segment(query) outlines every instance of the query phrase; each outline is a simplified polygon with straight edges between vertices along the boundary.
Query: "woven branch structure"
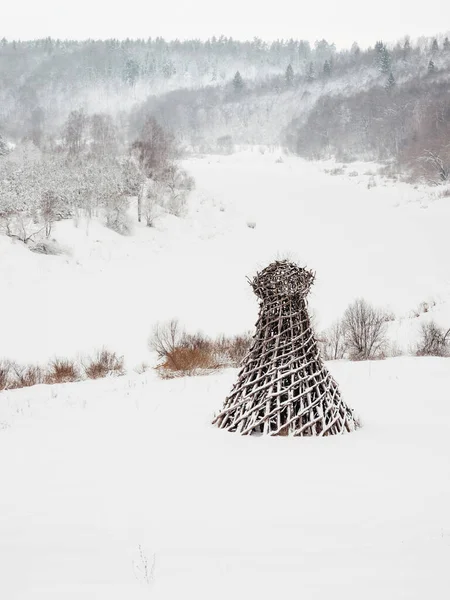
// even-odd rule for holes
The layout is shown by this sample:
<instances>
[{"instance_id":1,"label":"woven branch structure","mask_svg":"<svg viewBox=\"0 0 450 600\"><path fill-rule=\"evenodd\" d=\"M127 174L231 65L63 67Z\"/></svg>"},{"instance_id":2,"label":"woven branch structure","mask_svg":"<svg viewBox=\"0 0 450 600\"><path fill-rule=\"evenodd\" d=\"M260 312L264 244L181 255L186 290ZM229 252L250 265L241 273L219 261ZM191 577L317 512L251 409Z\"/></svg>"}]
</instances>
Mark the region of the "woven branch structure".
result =
<instances>
[{"instance_id":1,"label":"woven branch structure","mask_svg":"<svg viewBox=\"0 0 450 600\"><path fill-rule=\"evenodd\" d=\"M222 410L213 421L221 428L242 434L292 435L297 436L321 436L339 434L355 430L359 424L351 409L343 402L337 385L322 361L309 318L306 297L315 277L313 272L286 261L276 261L260 272L250 283L260 302L260 311L252 346L242 363L237 382L226 399Z\"/></svg>"}]
</instances>

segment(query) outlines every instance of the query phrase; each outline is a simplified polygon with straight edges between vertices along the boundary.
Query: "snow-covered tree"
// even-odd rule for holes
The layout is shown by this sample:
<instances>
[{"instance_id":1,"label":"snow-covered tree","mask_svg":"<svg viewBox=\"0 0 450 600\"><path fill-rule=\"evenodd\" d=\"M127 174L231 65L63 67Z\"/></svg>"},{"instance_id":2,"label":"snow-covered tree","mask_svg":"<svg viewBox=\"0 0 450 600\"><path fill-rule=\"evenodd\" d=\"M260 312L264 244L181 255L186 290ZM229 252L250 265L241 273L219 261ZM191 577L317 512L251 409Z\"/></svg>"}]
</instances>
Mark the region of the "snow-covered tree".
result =
<instances>
[{"instance_id":1,"label":"snow-covered tree","mask_svg":"<svg viewBox=\"0 0 450 600\"><path fill-rule=\"evenodd\" d=\"M293 68L291 64L289 64L286 69L285 76L285 82L287 87L292 87L294 80L294 72Z\"/></svg>"},{"instance_id":2,"label":"snow-covered tree","mask_svg":"<svg viewBox=\"0 0 450 600\"><path fill-rule=\"evenodd\" d=\"M328 78L331 77L332 71L332 65L330 61L326 60L323 67L323 71L324 77Z\"/></svg>"},{"instance_id":3,"label":"snow-covered tree","mask_svg":"<svg viewBox=\"0 0 450 600\"><path fill-rule=\"evenodd\" d=\"M429 74L434 74L436 70L435 64L433 60L431 58L428 64L428 68L427 69Z\"/></svg>"},{"instance_id":4,"label":"snow-covered tree","mask_svg":"<svg viewBox=\"0 0 450 600\"><path fill-rule=\"evenodd\" d=\"M66 150L70 156L77 156L84 150L86 143L86 134L88 123L88 118L82 109L80 110L75 110L70 113L64 126L63 137Z\"/></svg>"},{"instance_id":5,"label":"snow-covered tree","mask_svg":"<svg viewBox=\"0 0 450 600\"><path fill-rule=\"evenodd\" d=\"M233 88L236 94L239 94L243 91L244 87L244 83L241 75L239 71L237 71L233 79Z\"/></svg>"},{"instance_id":6,"label":"snow-covered tree","mask_svg":"<svg viewBox=\"0 0 450 600\"><path fill-rule=\"evenodd\" d=\"M0 136L0 158L4 156L8 153L8 148L6 143L3 139L1 135Z\"/></svg>"},{"instance_id":7,"label":"snow-covered tree","mask_svg":"<svg viewBox=\"0 0 450 600\"><path fill-rule=\"evenodd\" d=\"M376 43L382 45L377 48L377 59L379 70L384 74L388 74L391 69L391 57L389 52L386 46L382 42Z\"/></svg>"},{"instance_id":8,"label":"snow-covered tree","mask_svg":"<svg viewBox=\"0 0 450 600\"><path fill-rule=\"evenodd\" d=\"M306 79L307 82L312 83L315 79L315 71L314 66L312 62L310 62L307 70Z\"/></svg>"},{"instance_id":9,"label":"snow-covered tree","mask_svg":"<svg viewBox=\"0 0 450 600\"><path fill-rule=\"evenodd\" d=\"M386 83L385 85L385 89L388 91L392 90L395 87L396 83L395 79L392 73L393 72L390 72Z\"/></svg>"},{"instance_id":10,"label":"snow-covered tree","mask_svg":"<svg viewBox=\"0 0 450 600\"><path fill-rule=\"evenodd\" d=\"M90 149L95 156L113 157L117 155L118 150L117 129L110 114L96 113L90 119L90 135L91 139L90 144Z\"/></svg>"},{"instance_id":11,"label":"snow-covered tree","mask_svg":"<svg viewBox=\"0 0 450 600\"><path fill-rule=\"evenodd\" d=\"M124 80L129 86L133 87L136 83L139 76L140 70L139 63L132 58L128 58L125 63L123 75Z\"/></svg>"}]
</instances>

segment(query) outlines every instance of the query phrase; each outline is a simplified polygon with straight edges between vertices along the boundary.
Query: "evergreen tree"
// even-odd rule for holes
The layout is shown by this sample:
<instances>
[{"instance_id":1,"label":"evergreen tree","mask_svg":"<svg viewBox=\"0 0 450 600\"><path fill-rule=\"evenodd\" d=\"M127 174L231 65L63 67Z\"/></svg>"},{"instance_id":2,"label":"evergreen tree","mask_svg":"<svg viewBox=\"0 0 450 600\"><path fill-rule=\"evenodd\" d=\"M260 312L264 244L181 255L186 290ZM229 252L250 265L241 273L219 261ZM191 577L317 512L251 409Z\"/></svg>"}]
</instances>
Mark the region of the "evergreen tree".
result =
<instances>
[{"instance_id":1,"label":"evergreen tree","mask_svg":"<svg viewBox=\"0 0 450 600\"><path fill-rule=\"evenodd\" d=\"M388 79L384 87L388 91L392 90L395 87L396 83L395 79L392 73L390 71Z\"/></svg>"},{"instance_id":2,"label":"evergreen tree","mask_svg":"<svg viewBox=\"0 0 450 600\"><path fill-rule=\"evenodd\" d=\"M242 92L244 87L244 83L241 75L239 71L237 71L233 79L233 86L235 93L240 93Z\"/></svg>"},{"instance_id":3,"label":"evergreen tree","mask_svg":"<svg viewBox=\"0 0 450 600\"><path fill-rule=\"evenodd\" d=\"M327 78L331 77L332 72L332 68L331 59L330 61L326 60L324 64L323 71L324 76Z\"/></svg>"},{"instance_id":4,"label":"evergreen tree","mask_svg":"<svg viewBox=\"0 0 450 600\"><path fill-rule=\"evenodd\" d=\"M383 45L383 47L380 51L379 56L379 67L380 71L384 74L386 74L390 73L391 67L391 58L389 52L386 47L386 46Z\"/></svg>"},{"instance_id":5,"label":"evergreen tree","mask_svg":"<svg viewBox=\"0 0 450 600\"><path fill-rule=\"evenodd\" d=\"M287 87L291 87L293 86L294 78L294 72L291 64L289 64L286 70L285 75L285 79L286 85Z\"/></svg>"},{"instance_id":6,"label":"evergreen tree","mask_svg":"<svg viewBox=\"0 0 450 600\"><path fill-rule=\"evenodd\" d=\"M359 45L358 46L357 42L354 42L352 45L351 49L351 53L355 62L359 59L361 52Z\"/></svg>"},{"instance_id":7,"label":"evergreen tree","mask_svg":"<svg viewBox=\"0 0 450 600\"><path fill-rule=\"evenodd\" d=\"M435 65L432 59L431 59L428 64L428 73L431 74L435 73L436 69Z\"/></svg>"},{"instance_id":8,"label":"evergreen tree","mask_svg":"<svg viewBox=\"0 0 450 600\"><path fill-rule=\"evenodd\" d=\"M436 38L434 38L432 44L431 48L431 52L434 56L435 55L439 52L439 48L438 43Z\"/></svg>"},{"instance_id":9,"label":"evergreen tree","mask_svg":"<svg viewBox=\"0 0 450 600\"><path fill-rule=\"evenodd\" d=\"M443 44L443 48L444 52L449 52L450 50L450 42L448 37L446 37Z\"/></svg>"},{"instance_id":10,"label":"evergreen tree","mask_svg":"<svg viewBox=\"0 0 450 600\"><path fill-rule=\"evenodd\" d=\"M411 46L409 37L406 37L405 40L403 47L403 56L406 60L410 54L411 50Z\"/></svg>"},{"instance_id":11,"label":"evergreen tree","mask_svg":"<svg viewBox=\"0 0 450 600\"><path fill-rule=\"evenodd\" d=\"M314 66L312 62L309 65L307 72L306 78L307 82L311 83L312 82L315 80L315 75Z\"/></svg>"},{"instance_id":12,"label":"evergreen tree","mask_svg":"<svg viewBox=\"0 0 450 600\"><path fill-rule=\"evenodd\" d=\"M383 42L381 41L377 41L375 45L375 50L377 54L381 54L384 48L385 47Z\"/></svg>"},{"instance_id":13,"label":"evergreen tree","mask_svg":"<svg viewBox=\"0 0 450 600\"><path fill-rule=\"evenodd\" d=\"M139 75L139 65L134 59L130 58L126 62L124 67L123 78L126 83L132 87L134 86Z\"/></svg>"},{"instance_id":14,"label":"evergreen tree","mask_svg":"<svg viewBox=\"0 0 450 600\"><path fill-rule=\"evenodd\" d=\"M3 139L1 135L0 136L0 157L4 156L8 153L8 149L6 144Z\"/></svg>"}]
</instances>

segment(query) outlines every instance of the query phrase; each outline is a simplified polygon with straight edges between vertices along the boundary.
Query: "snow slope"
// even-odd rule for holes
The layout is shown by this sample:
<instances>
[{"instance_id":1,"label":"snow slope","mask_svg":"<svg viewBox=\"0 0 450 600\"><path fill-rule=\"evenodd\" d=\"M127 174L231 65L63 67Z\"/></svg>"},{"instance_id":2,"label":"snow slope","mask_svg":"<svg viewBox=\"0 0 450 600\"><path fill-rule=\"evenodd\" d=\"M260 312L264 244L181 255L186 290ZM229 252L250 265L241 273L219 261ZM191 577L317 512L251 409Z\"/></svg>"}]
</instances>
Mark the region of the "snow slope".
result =
<instances>
[{"instance_id":1,"label":"snow slope","mask_svg":"<svg viewBox=\"0 0 450 600\"><path fill-rule=\"evenodd\" d=\"M301 597L310 599L387 600L445 600L449 597L450 531L450 359L405 357L365 363L334 362L329 365L347 401L360 415L365 427L350 435L330 439L244 438L216 429L209 424L237 376L234 369L206 377L159 381L153 371L119 378L0 392L0 598L8 600L157 600ZM388 306L396 313L390 335L405 346L413 340L423 318L449 323L450 287L446 231L450 204L427 191L383 182L368 190L367 165L350 166L359 176L328 176L321 166L277 154L250 150L233 156L194 158L185 163L198 182L186 218L164 217L151 229L137 226L132 237L122 238L99 223L58 223L54 237L69 250L64 256L39 256L0 235L0 296L2 315L0 354L24 362L89 352L103 344L125 354L130 367L149 357L145 342L154 322L177 315L190 329L233 334L253 327L258 306L245 277L275 257L288 254L318 271L310 302L322 327L332 322L357 295ZM419 302L432 299L436 302L429 312L411 317Z\"/></svg>"},{"instance_id":2,"label":"snow slope","mask_svg":"<svg viewBox=\"0 0 450 600\"><path fill-rule=\"evenodd\" d=\"M342 597L349 600L448 599L450 591L448 568L450 561L450 446L450 359L399 358L369 363L336 362L329 364L349 404L361 414L365 426L356 433L326 439L242 437L213 428L210 422L237 375L233 369L214 376L157 381L152 374L7 392L0 395L0 482L0 597L11 600L95 600L275 598L288 595L317 600Z\"/></svg>"},{"instance_id":3,"label":"snow slope","mask_svg":"<svg viewBox=\"0 0 450 600\"><path fill-rule=\"evenodd\" d=\"M280 152L261 152L254 148L231 156L210 156L187 160L185 164L198 183L190 202L188 214L184 219L168 216L157 220L153 229L137 225L133 235L125 238L105 228L98 220L76 226L71 220L57 224L54 237L71 252L68 256L39 256L0 235L0 293L2 314L8 315L0 339L0 356L23 361L44 361L56 355L70 356L89 353L105 345L125 356L130 367L149 359L146 341L154 323L177 316L191 330L203 329L207 333L239 333L252 328L257 316L257 303L245 278L278 256L292 256L317 271L317 279L310 298L320 329L340 316L350 301L360 296L391 309L398 320L391 327L392 338L405 350L417 336L422 318L434 318L443 325L450 323L450 279L448 237L450 202L428 190L376 180L378 185L368 190L370 165L349 165L347 172L357 169L358 177L326 175L323 164L308 163L292 156L280 158ZM411 318L419 303L434 300L430 313Z\"/></svg>"}]
</instances>

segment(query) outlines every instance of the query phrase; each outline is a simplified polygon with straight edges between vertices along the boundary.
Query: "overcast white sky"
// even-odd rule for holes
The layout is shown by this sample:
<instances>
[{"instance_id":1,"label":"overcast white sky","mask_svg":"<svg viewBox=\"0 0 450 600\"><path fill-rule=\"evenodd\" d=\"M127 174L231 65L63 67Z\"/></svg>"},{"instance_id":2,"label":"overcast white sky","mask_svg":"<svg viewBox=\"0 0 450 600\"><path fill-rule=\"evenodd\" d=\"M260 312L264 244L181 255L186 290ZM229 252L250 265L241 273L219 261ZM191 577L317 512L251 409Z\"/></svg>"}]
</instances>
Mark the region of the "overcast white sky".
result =
<instances>
[{"instance_id":1,"label":"overcast white sky","mask_svg":"<svg viewBox=\"0 0 450 600\"><path fill-rule=\"evenodd\" d=\"M162 36L168 39L205 38L222 34L239 39L251 39L256 36L268 40L293 37L313 41L324 38L340 47L349 46L355 40L363 46L372 45L378 39L394 41L409 33L412 38L444 32L450 25L450 3L446 0L380 0L369 2L362 0L273 0L269 1L261 0L127 0L119 2L99 0L12 0L2 7L0 26L0 36L9 39L30 39L47 36L76 39L97 38L129 38Z\"/></svg>"}]
</instances>

